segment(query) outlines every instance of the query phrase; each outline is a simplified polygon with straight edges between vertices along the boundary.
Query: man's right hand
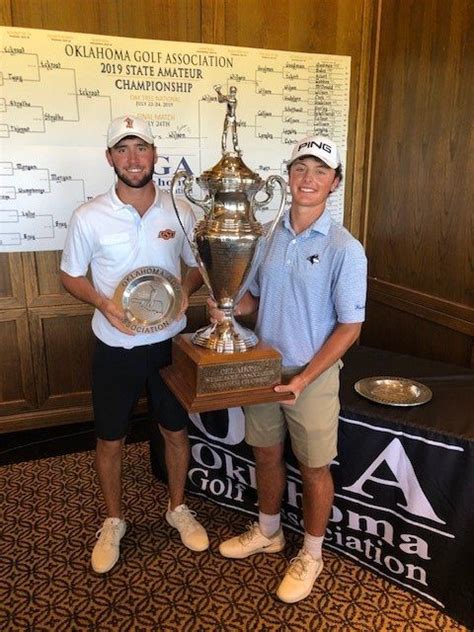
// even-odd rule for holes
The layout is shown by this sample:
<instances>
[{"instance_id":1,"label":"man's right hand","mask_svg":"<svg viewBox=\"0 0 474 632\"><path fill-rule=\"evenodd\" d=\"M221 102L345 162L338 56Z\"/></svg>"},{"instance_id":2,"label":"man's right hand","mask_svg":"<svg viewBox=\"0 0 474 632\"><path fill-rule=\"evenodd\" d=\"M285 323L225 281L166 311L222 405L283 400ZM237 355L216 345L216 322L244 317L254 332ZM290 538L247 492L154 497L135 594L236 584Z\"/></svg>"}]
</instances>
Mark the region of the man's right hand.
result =
<instances>
[{"instance_id":1,"label":"man's right hand","mask_svg":"<svg viewBox=\"0 0 474 632\"><path fill-rule=\"evenodd\" d=\"M112 300L105 297L103 297L97 307L112 325L120 331L125 334L133 336L135 333L126 327L124 323L126 316L124 310L117 305Z\"/></svg>"},{"instance_id":2,"label":"man's right hand","mask_svg":"<svg viewBox=\"0 0 474 632\"><path fill-rule=\"evenodd\" d=\"M210 297L208 297L207 302L208 310L210 318L210 322L217 324L221 322L224 318L224 312L218 308L217 303Z\"/></svg>"}]
</instances>

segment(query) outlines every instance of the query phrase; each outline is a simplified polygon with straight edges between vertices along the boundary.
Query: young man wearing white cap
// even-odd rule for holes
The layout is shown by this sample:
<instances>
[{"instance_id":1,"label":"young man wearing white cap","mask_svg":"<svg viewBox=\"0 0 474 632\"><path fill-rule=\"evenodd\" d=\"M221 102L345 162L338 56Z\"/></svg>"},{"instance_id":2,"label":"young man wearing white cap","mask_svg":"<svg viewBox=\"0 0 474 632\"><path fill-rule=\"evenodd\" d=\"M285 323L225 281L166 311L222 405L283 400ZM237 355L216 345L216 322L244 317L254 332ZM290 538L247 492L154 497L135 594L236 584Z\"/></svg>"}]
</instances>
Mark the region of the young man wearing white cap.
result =
<instances>
[{"instance_id":1,"label":"young man wearing white cap","mask_svg":"<svg viewBox=\"0 0 474 632\"><path fill-rule=\"evenodd\" d=\"M108 128L106 158L116 175L116 183L107 192L80 206L72 216L61 261L61 279L65 287L73 296L94 306L92 328L96 339L92 375L92 389L96 436L96 468L107 511L107 517L98 533L98 539L92 554L92 568L99 573L105 573L113 567L119 558L119 546L126 529L121 502L121 468L122 450L134 405L146 386L153 421L158 421L164 441L170 499L166 516L167 522L178 530L184 545L195 551L206 550L209 544L207 533L184 503L184 489L189 463L189 445L187 431L188 416L160 377L159 370L171 362L171 338L185 327L185 312L190 294L201 286L202 279L194 258L177 219L169 194L158 189L153 181L154 166L157 155L150 126L144 119L129 115L114 119ZM125 312L111 299L121 279L136 269L146 266L155 266L168 271L177 278L181 278L181 258L190 268L182 282L183 298L179 315L168 327L149 333L132 333L124 324ZM180 202L180 215L188 234L193 231L194 219L188 203ZM90 265L92 282L86 276Z\"/></svg>"},{"instance_id":2,"label":"young man wearing white cap","mask_svg":"<svg viewBox=\"0 0 474 632\"><path fill-rule=\"evenodd\" d=\"M283 403L272 403L245 407L247 442L254 448L260 519L241 535L221 543L220 552L225 557L241 559L256 553L281 552L286 544L280 523L280 509L286 482L284 455L285 434L289 433L293 450L299 465L303 483L302 505L305 529L303 547L290 564L276 594L282 601L292 603L308 597L323 566L321 548L334 497L334 488L329 466L336 455L339 405L339 374L342 356L358 338L365 313L366 285L366 257L361 244L343 227L334 222L326 205L328 198L343 178L338 148L333 141L324 137L308 137L296 144L288 164L292 206L277 227L253 284L236 309L237 316L258 311L256 331L260 339L278 349L282 356L284 383L274 388L279 392L292 392L296 399ZM219 312L210 310L213 317L220 318Z\"/></svg>"}]
</instances>

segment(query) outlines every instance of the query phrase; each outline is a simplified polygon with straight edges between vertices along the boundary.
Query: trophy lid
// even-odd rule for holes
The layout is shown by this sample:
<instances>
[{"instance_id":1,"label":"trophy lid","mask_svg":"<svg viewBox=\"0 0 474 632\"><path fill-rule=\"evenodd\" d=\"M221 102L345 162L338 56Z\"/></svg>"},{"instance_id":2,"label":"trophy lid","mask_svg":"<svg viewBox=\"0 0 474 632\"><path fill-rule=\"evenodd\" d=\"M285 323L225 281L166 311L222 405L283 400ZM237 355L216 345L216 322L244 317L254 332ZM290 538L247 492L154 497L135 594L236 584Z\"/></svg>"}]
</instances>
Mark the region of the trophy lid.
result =
<instances>
[{"instance_id":1,"label":"trophy lid","mask_svg":"<svg viewBox=\"0 0 474 632\"><path fill-rule=\"evenodd\" d=\"M227 190L240 190L244 189L249 190L259 190L263 185L263 181L260 176L246 165L239 154L231 152L225 152L218 163L210 169L203 172L197 179L198 184L204 188L218 190L224 188Z\"/></svg>"}]
</instances>

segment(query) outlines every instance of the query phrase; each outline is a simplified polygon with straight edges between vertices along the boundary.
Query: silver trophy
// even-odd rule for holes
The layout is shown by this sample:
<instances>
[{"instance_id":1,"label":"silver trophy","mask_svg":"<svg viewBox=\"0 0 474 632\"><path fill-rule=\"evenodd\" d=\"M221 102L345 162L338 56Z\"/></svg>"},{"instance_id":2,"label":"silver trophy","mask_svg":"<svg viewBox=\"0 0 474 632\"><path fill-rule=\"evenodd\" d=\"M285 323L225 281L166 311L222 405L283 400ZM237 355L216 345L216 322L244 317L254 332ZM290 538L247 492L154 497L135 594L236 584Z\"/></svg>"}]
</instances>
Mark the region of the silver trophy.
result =
<instances>
[{"instance_id":1,"label":"silver trophy","mask_svg":"<svg viewBox=\"0 0 474 632\"><path fill-rule=\"evenodd\" d=\"M236 87L231 85L228 96L221 93L221 86L215 86L219 102L226 102L227 108L222 137L222 159L211 169L203 172L195 181L206 195L201 199L195 198L192 193L194 177L185 171L176 171L171 184L171 195L176 213L183 229L176 202L177 188L182 180L185 198L204 210L204 218L197 223L193 237L186 236L190 244L205 282L213 298L224 315L224 319L219 323L210 325L198 330L192 337L192 343L220 353L244 352L257 345L258 340L254 332L242 326L234 319L233 312L235 306L248 288L260 263L266 244L270 239L285 207L286 199L286 181L278 176L271 176L265 181L247 167L241 157L242 153L238 145L236 113ZM280 186L281 199L278 211L269 229L265 231L254 215L256 210L266 207L272 200L276 183ZM256 195L264 189L266 194L263 200L256 200ZM229 134L232 142L231 150L227 149Z\"/></svg>"}]
</instances>

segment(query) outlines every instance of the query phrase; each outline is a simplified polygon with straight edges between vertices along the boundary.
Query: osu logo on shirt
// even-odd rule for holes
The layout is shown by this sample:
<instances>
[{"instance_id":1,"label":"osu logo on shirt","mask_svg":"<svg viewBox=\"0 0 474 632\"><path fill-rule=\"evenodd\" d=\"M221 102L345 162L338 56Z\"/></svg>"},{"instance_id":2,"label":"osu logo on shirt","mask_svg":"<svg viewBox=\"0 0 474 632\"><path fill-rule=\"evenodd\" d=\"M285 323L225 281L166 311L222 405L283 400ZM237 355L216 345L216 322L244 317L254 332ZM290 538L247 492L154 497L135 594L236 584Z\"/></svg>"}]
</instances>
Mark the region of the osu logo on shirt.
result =
<instances>
[{"instance_id":1,"label":"osu logo on shirt","mask_svg":"<svg viewBox=\"0 0 474 632\"><path fill-rule=\"evenodd\" d=\"M159 232L158 238L163 238L161 239L168 240L174 238L176 232L170 229L166 229Z\"/></svg>"}]
</instances>

